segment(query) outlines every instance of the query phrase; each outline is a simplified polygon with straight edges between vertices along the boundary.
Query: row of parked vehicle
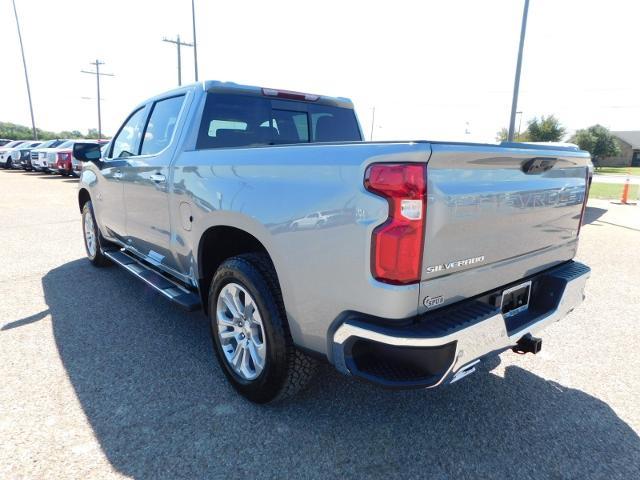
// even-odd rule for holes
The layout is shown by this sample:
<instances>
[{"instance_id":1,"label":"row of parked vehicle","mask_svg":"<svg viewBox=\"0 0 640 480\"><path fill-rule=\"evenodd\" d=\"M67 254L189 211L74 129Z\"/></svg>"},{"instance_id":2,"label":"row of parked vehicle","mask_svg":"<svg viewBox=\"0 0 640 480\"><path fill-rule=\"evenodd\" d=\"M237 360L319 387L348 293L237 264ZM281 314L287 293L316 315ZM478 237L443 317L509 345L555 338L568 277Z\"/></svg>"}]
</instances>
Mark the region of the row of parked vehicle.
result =
<instances>
[{"instance_id":1,"label":"row of parked vehicle","mask_svg":"<svg viewBox=\"0 0 640 480\"><path fill-rule=\"evenodd\" d=\"M0 167L7 169L22 169L28 171L38 171L57 174L58 173L64 176L78 176L81 169L81 164L73 155L73 147L76 142L88 142L103 145L108 140L61 139L56 139L43 142L31 140L5 140L0 147Z\"/></svg>"}]
</instances>

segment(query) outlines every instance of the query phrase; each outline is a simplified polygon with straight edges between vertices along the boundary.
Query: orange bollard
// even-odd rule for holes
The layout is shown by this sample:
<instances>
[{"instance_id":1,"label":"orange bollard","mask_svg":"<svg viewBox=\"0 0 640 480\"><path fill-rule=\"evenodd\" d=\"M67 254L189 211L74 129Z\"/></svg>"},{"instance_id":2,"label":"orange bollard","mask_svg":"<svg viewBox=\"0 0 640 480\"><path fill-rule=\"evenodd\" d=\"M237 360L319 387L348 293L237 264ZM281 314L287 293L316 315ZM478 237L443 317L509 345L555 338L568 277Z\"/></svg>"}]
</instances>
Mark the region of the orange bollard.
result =
<instances>
[{"instance_id":1,"label":"orange bollard","mask_svg":"<svg viewBox=\"0 0 640 480\"><path fill-rule=\"evenodd\" d=\"M630 180L628 177L626 180L623 188L621 200L620 200L622 204L627 204L628 202L628 197Z\"/></svg>"}]
</instances>

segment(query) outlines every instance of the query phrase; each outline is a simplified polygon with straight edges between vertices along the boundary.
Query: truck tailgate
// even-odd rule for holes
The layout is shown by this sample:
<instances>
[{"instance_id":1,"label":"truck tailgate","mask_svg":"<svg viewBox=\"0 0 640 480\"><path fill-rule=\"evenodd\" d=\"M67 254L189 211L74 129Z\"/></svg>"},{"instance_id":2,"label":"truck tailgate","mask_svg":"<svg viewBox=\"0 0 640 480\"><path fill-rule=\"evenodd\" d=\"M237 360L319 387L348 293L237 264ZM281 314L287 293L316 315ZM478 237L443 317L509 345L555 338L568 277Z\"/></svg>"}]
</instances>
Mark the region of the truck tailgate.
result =
<instances>
[{"instance_id":1,"label":"truck tailgate","mask_svg":"<svg viewBox=\"0 0 640 480\"><path fill-rule=\"evenodd\" d=\"M577 238L586 189L588 153L579 151L530 146L516 147L433 143L427 170L427 195L426 228L419 310L433 309L511 283L574 257L577 246Z\"/></svg>"}]
</instances>

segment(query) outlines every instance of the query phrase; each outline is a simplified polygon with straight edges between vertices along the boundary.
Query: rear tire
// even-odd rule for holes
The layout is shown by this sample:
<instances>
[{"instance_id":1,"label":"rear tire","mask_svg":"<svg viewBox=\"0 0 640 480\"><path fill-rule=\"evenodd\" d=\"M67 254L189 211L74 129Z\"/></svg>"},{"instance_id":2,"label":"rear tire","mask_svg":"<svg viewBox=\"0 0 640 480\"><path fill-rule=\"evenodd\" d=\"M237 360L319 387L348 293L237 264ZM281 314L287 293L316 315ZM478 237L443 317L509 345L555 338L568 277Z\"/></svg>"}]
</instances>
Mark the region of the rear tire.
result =
<instances>
[{"instance_id":1,"label":"rear tire","mask_svg":"<svg viewBox=\"0 0 640 480\"><path fill-rule=\"evenodd\" d=\"M102 249L107 243L101 235L96 222L91 201L87 201L83 206L82 211L82 222L84 243L87 257L92 264L97 267L104 267L112 264L111 260L103 254Z\"/></svg>"},{"instance_id":2,"label":"rear tire","mask_svg":"<svg viewBox=\"0 0 640 480\"><path fill-rule=\"evenodd\" d=\"M233 257L223 262L214 275L209 292L208 303L212 338L215 352L224 374L235 389L248 400L257 403L267 403L287 399L303 389L315 370L315 361L295 348L289 329L280 289L274 267L267 254L253 253ZM237 297L230 297L230 291L239 293Z\"/></svg>"}]
</instances>

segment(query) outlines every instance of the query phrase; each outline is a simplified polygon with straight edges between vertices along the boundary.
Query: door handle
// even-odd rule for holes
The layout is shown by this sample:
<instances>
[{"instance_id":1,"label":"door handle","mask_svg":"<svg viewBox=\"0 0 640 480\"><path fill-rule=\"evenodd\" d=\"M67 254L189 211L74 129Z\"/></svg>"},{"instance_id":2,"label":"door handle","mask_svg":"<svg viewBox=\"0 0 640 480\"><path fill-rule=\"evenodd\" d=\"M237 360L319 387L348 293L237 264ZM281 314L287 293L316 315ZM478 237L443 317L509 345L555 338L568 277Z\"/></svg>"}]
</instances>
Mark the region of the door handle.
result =
<instances>
[{"instance_id":1,"label":"door handle","mask_svg":"<svg viewBox=\"0 0 640 480\"><path fill-rule=\"evenodd\" d=\"M118 170L114 172L113 177L115 179L121 179L123 176L122 172L119 170Z\"/></svg>"},{"instance_id":2,"label":"door handle","mask_svg":"<svg viewBox=\"0 0 640 480\"><path fill-rule=\"evenodd\" d=\"M153 181L157 183L163 183L167 180L166 179L165 175L157 173L153 173L155 174L151 174L149 178Z\"/></svg>"}]
</instances>

